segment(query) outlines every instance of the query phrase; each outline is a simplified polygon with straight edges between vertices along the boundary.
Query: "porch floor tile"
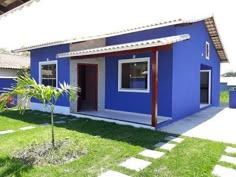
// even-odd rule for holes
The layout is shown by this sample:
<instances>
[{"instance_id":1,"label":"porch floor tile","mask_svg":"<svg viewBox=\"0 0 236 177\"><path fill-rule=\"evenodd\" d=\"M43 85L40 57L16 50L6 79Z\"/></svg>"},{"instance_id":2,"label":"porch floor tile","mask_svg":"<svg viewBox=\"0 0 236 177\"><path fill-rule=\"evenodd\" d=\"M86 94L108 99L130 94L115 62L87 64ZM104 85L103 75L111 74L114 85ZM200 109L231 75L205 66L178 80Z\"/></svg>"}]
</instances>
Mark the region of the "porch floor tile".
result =
<instances>
[{"instance_id":1,"label":"porch floor tile","mask_svg":"<svg viewBox=\"0 0 236 177\"><path fill-rule=\"evenodd\" d=\"M131 177L129 176L115 171L110 170L100 175L99 177Z\"/></svg>"},{"instance_id":2,"label":"porch floor tile","mask_svg":"<svg viewBox=\"0 0 236 177\"><path fill-rule=\"evenodd\" d=\"M236 153L236 148L231 147L227 146L229 147L226 147L225 152L230 153Z\"/></svg>"},{"instance_id":3,"label":"porch floor tile","mask_svg":"<svg viewBox=\"0 0 236 177\"><path fill-rule=\"evenodd\" d=\"M182 138L177 137L173 136L167 136L165 139L165 140L172 141L178 143L180 143L185 140Z\"/></svg>"},{"instance_id":4,"label":"porch floor tile","mask_svg":"<svg viewBox=\"0 0 236 177\"><path fill-rule=\"evenodd\" d=\"M129 122L142 124L147 125L151 125L151 115L144 114L140 114L124 112L115 111L107 110L101 110L97 111L84 111L78 112L78 114L82 114L90 116L93 116L101 118L116 120L124 121ZM158 116L158 123L159 123L167 121L172 119L169 117Z\"/></svg>"},{"instance_id":5,"label":"porch floor tile","mask_svg":"<svg viewBox=\"0 0 236 177\"><path fill-rule=\"evenodd\" d=\"M5 131L0 131L0 135L8 134L16 132L13 130L7 130Z\"/></svg>"},{"instance_id":6,"label":"porch floor tile","mask_svg":"<svg viewBox=\"0 0 236 177\"><path fill-rule=\"evenodd\" d=\"M20 128L19 129L23 131L32 129L36 128L33 126L29 126Z\"/></svg>"},{"instance_id":7,"label":"porch floor tile","mask_svg":"<svg viewBox=\"0 0 236 177\"><path fill-rule=\"evenodd\" d=\"M218 165L217 164L212 172L213 175L220 177L236 177L236 170L235 170L231 168L225 167Z\"/></svg>"},{"instance_id":8,"label":"porch floor tile","mask_svg":"<svg viewBox=\"0 0 236 177\"><path fill-rule=\"evenodd\" d=\"M160 142L155 145L153 146L164 150L168 150L169 151L173 149L176 145L176 144L167 143L163 142Z\"/></svg>"},{"instance_id":9,"label":"porch floor tile","mask_svg":"<svg viewBox=\"0 0 236 177\"><path fill-rule=\"evenodd\" d=\"M151 164L151 162L139 159L132 157L126 160L126 161L121 163L119 166L121 166L131 170L134 170L138 172L142 170Z\"/></svg>"},{"instance_id":10,"label":"porch floor tile","mask_svg":"<svg viewBox=\"0 0 236 177\"><path fill-rule=\"evenodd\" d=\"M153 150L151 150L147 149L143 151L138 154L141 155L145 157L149 157L155 159L157 159L163 156L164 155L166 154L163 152L161 152Z\"/></svg>"},{"instance_id":11,"label":"porch floor tile","mask_svg":"<svg viewBox=\"0 0 236 177\"><path fill-rule=\"evenodd\" d=\"M230 163L236 165L236 157L229 157L231 156L222 155L220 159L220 161Z\"/></svg>"}]
</instances>

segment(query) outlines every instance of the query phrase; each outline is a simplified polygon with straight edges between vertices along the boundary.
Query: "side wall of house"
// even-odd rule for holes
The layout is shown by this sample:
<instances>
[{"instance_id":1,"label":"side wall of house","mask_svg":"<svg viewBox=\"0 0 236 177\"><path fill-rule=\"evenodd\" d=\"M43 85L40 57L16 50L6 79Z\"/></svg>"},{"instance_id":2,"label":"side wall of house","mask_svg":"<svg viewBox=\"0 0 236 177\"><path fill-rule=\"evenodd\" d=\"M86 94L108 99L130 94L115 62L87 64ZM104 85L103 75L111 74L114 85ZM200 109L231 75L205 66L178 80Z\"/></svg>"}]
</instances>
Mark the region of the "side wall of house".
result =
<instances>
[{"instance_id":1,"label":"side wall of house","mask_svg":"<svg viewBox=\"0 0 236 177\"><path fill-rule=\"evenodd\" d=\"M13 69L15 70L11 69L0 69L0 94L6 92L6 88L10 88L12 86L16 83L14 80L15 77L16 79L17 75L17 70ZM17 103L17 99L16 96L13 100L13 102L11 104L15 105Z\"/></svg>"},{"instance_id":2,"label":"side wall of house","mask_svg":"<svg viewBox=\"0 0 236 177\"><path fill-rule=\"evenodd\" d=\"M15 83L14 78L18 77L17 76L17 70L7 69L0 69L0 93L4 92L4 88L9 88Z\"/></svg>"},{"instance_id":3,"label":"side wall of house","mask_svg":"<svg viewBox=\"0 0 236 177\"><path fill-rule=\"evenodd\" d=\"M6 88L10 88L14 83L15 85L15 83L14 79L10 78L0 78L0 94L6 91Z\"/></svg>"},{"instance_id":4,"label":"side wall of house","mask_svg":"<svg viewBox=\"0 0 236 177\"><path fill-rule=\"evenodd\" d=\"M17 76L17 70L13 69L15 70L11 69L1 69L0 67L0 92L1 94L4 90L4 88L9 88L15 83L14 78L18 77Z\"/></svg>"},{"instance_id":5,"label":"side wall of house","mask_svg":"<svg viewBox=\"0 0 236 177\"><path fill-rule=\"evenodd\" d=\"M53 61L57 61L57 84L65 82L70 84L70 73L69 71L70 67L70 63L69 58L65 58L57 59L56 56L58 53L69 52L70 48L69 49L69 44L64 44L66 45L61 45L32 50L31 53L31 75L39 84L39 63L42 62ZM59 99L56 105L57 105L55 112L60 113L69 114L70 110L70 104L67 98L67 96L63 96L63 97ZM31 108L33 109L40 110L44 110L39 101L35 99L32 99L31 104Z\"/></svg>"},{"instance_id":6,"label":"side wall of house","mask_svg":"<svg viewBox=\"0 0 236 177\"><path fill-rule=\"evenodd\" d=\"M213 86L211 87L212 95L211 102L213 106L219 106L220 80L220 60L213 45L206 28L203 22L199 22L189 25L176 27L176 31L177 35L187 33L191 36L190 40L174 44L173 59L173 81L172 94L173 98L172 107L172 116L174 120L179 119L197 112L200 110L200 70L203 69L210 68L212 72L211 85ZM205 54L205 47L206 41L210 43L210 60L206 59Z\"/></svg>"},{"instance_id":7,"label":"side wall of house","mask_svg":"<svg viewBox=\"0 0 236 177\"><path fill-rule=\"evenodd\" d=\"M125 55L127 56L110 57L106 57L106 72L105 79L106 77L105 109L117 110L122 111L132 112L146 114L151 114L151 88L149 93L125 92L118 92L118 64L119 60L128 59L133 59L134 55ZM166 51L159 51L158 53L159 63L158 67L159 73L158 77L159 81L158 88L158 114L162 116L167 116L171 118L172 114L172 62L173 54L171 49ZM148 30L107 38L106 43L108 45L113 45L138 41L171 36L175 34L175 27L166 27L163 28ZM143 53L141 54L137 54L134 58L142 58L146 57L150 58L150 64L151 62L151 53ZM149 74L151 75L151 68ZM150 89L151 87L151 82L150 83ZM151 76L149 80L151 81Z\"/></svg>"}]
</instances>

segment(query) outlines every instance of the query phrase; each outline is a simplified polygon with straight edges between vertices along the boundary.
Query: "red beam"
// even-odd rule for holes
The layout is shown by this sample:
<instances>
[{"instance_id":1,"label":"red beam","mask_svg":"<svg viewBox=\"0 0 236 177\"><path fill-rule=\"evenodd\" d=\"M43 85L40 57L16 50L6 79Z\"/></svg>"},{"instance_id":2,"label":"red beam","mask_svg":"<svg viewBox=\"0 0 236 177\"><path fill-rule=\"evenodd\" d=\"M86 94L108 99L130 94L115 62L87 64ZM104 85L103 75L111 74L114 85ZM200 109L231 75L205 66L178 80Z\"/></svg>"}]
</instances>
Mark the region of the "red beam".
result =
<instances>
[{"instance_id":1,"label":"red beam","mask_svg":"<svg viewBox=\"0 0 236 177\"><path fill-rule=\"evenodd\" d=\"M152 65L151 63L152 72L151 70L152 76L152 114L151 125L154 127L158 126L157 125L157 117L158 110L157 112L158 105L157 100L157 96L158 88L157 90L158 80L158 58L157 54L158 56L157 50L153 50L152 53Z\"/></svg>"},{"instance_id":2,"label":"red beam","mask_svg":"<svg viewBox=\"0 0 236 177\"><path fill-rule=\"evenodd\" d=\"M129 50L124 51L114 52L99 54L87 55L83 56L79 56L71 57L71 59L80 59L97 58L101 57L116 56L120 56L124 55L137 54L141 53L150 52L154 50L168 50L172 48L172 45L167 45L163 46L155 47L139 49Z\"/></svg>"}]
</instances>

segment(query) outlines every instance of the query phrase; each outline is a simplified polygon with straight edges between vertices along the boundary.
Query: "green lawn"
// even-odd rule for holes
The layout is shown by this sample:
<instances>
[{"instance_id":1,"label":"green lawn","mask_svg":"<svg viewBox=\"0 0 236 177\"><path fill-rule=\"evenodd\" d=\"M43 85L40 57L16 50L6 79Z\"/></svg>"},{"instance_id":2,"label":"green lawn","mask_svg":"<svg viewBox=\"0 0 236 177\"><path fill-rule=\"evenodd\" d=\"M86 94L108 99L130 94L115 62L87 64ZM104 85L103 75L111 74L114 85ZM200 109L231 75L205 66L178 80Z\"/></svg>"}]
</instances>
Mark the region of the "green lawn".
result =
<instances>
[{"instance_id":1,"label":"green lawn","mask_svg":"<svg viewBox=\"0 0 236 177\"><path fill-rule=\"evenodd\" d=\"M184 137L184 141L176 146L172 151L168 152L162 158L155 160L139 156L138 153L146 148L153 149L153 145L163 140L167 134L155 131L143 129L133 128L129 126L123 126L101 121L95 121L83 119L67 123L63 125L57 125L55 131L56 135L56 139L70 138L79 141L83 147L87 149L88 153L75 161L64 165L56 166L37 167L26 165L12 157L13 153L25 147L34 142L42 142L45 140L50 140L50 127L40 127L39 123L49 122L49 115L37 115L32 112L28 111L23 115L18 114L18 111L10 111L0 114L0 130L12 129L16 130L20 127L31 125L37 126L36 128L28 131L17 131L16 133L5 135L0 135L0 176L33 177L60 177L64 176L71 177L78 177L96 176L109 169L118 171L134 177L151 177L155 176L168 177L187 177L194 176L196 177L211 176L211 172L220 157L224 152L226 144L210 141L193 138ZM128 170L118 166L119 163L130 157L136 157L153 162L152 165L139 172Z\"/></svg>"}]
</instances>

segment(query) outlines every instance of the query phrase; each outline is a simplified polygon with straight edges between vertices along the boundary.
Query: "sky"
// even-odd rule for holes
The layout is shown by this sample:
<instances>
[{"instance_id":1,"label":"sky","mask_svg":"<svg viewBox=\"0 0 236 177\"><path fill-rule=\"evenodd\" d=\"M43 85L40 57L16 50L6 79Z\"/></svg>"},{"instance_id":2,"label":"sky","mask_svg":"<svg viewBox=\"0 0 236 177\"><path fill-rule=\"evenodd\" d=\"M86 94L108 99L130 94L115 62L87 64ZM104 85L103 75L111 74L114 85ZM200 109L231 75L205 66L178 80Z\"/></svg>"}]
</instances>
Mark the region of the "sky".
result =
<instances>
[{"instance_id":1,"label":"sky","mask_svg":"<svg viewBox=\"0 0 236 177\"><path fill-rule=\"evenodd\" d=\"M181 18L186 19L196 19L210 15L214 15L219 32L225 49L231 64L221 64L221 73L224 73L228 71L236 71L236 52L234 44L236 37L234 33L236 31L236 27L234 17L235 8L233 0L221 1L223 0L177 0L179 1L171 0L108 0L39 0L30 5L5 16L0 16L0 48L14 49L26 46L78 37L102 34L137 26Z\"/></svg>"}]
</instances>

